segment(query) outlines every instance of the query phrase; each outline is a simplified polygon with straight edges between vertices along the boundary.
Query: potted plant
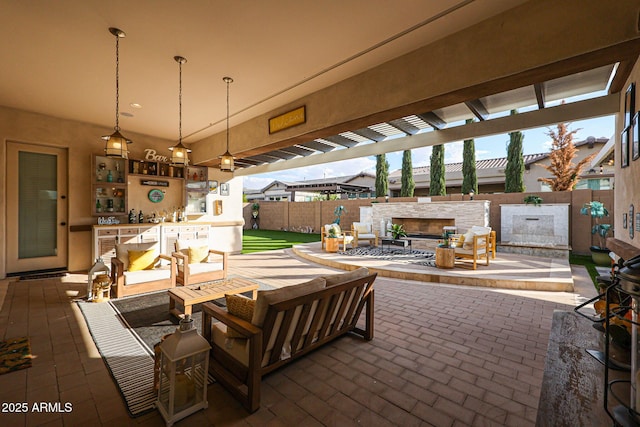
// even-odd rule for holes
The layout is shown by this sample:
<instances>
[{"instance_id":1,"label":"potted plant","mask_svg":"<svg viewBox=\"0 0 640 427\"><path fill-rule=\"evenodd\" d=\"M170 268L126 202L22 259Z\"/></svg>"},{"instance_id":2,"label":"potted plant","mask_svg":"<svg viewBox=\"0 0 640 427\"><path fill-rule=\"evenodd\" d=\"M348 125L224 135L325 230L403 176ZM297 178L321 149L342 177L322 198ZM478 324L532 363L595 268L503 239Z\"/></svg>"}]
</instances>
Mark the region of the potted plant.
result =
<instances>
[{"instance_id":1,"label":"potted plant","mask_svg":"<svg viewBox=\"0 0 640 427\"><path fill-rule=\"evenodd\" d=\"M252 214L253 218L257 218L257 217L259 213L260 206L258 202L252 204Z\"/></svg>"},{"instance_id":2,"label":"potted plant","mask_svg":"<svg viewBox=\"0 0 640 427\"><path fill-rule=\"evenodd\" d=\"M449 231L447 231L443 233L441 242L439 242L438 247L445 248L449 248L450 246L450 238L451 232Z\"/></svg>"},{"instance_id":3,"label":"potted plant","mask_svg":"<svg viewBox=\"0 0 640 427\"><path fill-rule=\"evenodd\" d=\"M606 238L611 229L611 224L604 224L600 222L603 217L608 217L609 213L604 204L598 201L592 201L584 204L580 211L581 215L588 215L595 219L595 223L592 227L591 231L592 235L598 234L599 246L590 246L593 261L598 265L607 266L611 265L611 259L609 256L609 250L606 246Z\"/></svg>"},{"instance_id":4,"label":"potted plant","mask_svg":"<svg viewBox=\"0 0 640 427\"><path fill-rule=\"evenodd\" d=\"M390 228L387 231L391 233L394 240L396 240L407 235L404 229L402 224L392 224Z\"/></svg>"},{"instance_id":5,"label":"potted plant","mask_svg":"<svg viewBox=\"0 0 640 427\"><path fill-rule=\"evenodd\" d=\"M328 229L327 234L326 241L325 243L327 252L337 252L339 248L339 245L337 233L337 228L334 226L332 226Z\"/></svg>"},{"instance_id":6,"label":"potted plant","mask_svg":"<svg viewBox=\"0 0 640 427\"><path fill-rule=\"evenodd\" d=\"M543 201L542 198L536 195L529 195L524 198L524 203L528 205L528 204L532 204L535 206L539 206L542 202Z\"/></svg>"}]
</instances>

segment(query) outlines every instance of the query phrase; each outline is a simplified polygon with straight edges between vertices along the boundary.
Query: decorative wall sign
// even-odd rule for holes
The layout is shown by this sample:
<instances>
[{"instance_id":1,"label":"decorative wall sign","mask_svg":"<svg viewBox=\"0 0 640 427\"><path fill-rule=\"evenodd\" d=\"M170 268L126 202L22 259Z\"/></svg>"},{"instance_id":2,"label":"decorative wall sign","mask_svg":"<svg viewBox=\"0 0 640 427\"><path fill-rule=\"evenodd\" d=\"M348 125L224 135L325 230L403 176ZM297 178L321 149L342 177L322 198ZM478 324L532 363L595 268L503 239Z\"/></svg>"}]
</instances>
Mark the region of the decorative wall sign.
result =
<instances>
[{"instance_id":1,"label":"decorative wall sign","mask_svg":"<svg viewBox=\"0 0 640 427\"><path fill-rule=\"evenodd\" d=\"M229 184L227 183L223 183L221 184L220 185L220 192L221 196L229 196Z\"/></svg>"},{"instance_id":2,"label":"decorative wall sign","mask_svg":"<svg viewBox=\"0 0 640 427\"><path fill-rule=\"evenodd\" d=\"M306 106L302 106L293 110L280 115L269 119L269 134L271 134L306 122Z\"/></svg>"},{"instance_id":3,"label":"decorative wall sign","mask_svg":"<svg viewBox=\"0 0 640 427\"><path fill-rule=\"evenodd\" d=\"M141 185L152 186L163 187L167 187L169 186L169 182L168 181L148 180L141 180Z\"/></svg>"},{"instance_id":4,"label":"decorative wall sign","mask_svg":"<svg viewBox=\"0 0 640 427\"><path fill-rule=\"evenodd\" d=\"M634 206L632 203L629 208L629 236L632 240L634 237L634 226L633 222L634 218Z\"/></svg>"},{"instance_id":5,"label":"decorative wall sign","mask_svg":"<svg viewBox=\"0 0 640 427\"><path fill-rule=\"evenodd\" d=\"M635 84L633 81L628 87L625 96L625 101L624 124L625 129L632 124L631 123L635 110Z\"/></svg>"},{"instance_id":6,"label":"decorative wall sign","mask_svg":"<svg viewBox=\"0 0 640 427\"><path fill-rule=\"evenodd\" d=\"M621 164L621 168L628 167L629 163L629 132L633 129L630 125L622 131L621 135L620 150Z\"/></svg>"},{"instance_id":7,"label":"decorative wall sign","mask_svg":"<svg viewBox=\"0 0 640 427\"><path fill-rule=\"evenodd\" d=\"M631 137L631 143L632 159L635 160L640 158L640 112L637 112L634 117L632 123L632 127L633 129Z\"/></svg>"},{"instance_id":8,"label":"decorative wall sign","mask_svg":"<svg viewBox=\"0 0 640 427\"><path fill-rule=\"evenodd\" d=\"M162 190L156 189L151 189L148 194L148 198L151 202L156 203L157 203L161 202L164 198L164 193Z\"/></svg>"},{"instance_id":9,"label":"decorative wall sign","mask_svg":"<svg viewBox=\"0 0 640 427\"><path fill-rule=\"evenodd\" d=\"M218 188L218 181L214 180L210 181L208 181L209 187L209 192L213 194L217 194Z\"/></svg>"},{"instance_id":10,"label":"decorative wall sign","mask_svg":"<svg viewBox=\"0 0 640 427\"><path fill-rule=\"evenodd\" d=\"M214 215L220 215L223 213L222 206L222 200L219 199L214 201Z\"/></svg>"}]
</instances>

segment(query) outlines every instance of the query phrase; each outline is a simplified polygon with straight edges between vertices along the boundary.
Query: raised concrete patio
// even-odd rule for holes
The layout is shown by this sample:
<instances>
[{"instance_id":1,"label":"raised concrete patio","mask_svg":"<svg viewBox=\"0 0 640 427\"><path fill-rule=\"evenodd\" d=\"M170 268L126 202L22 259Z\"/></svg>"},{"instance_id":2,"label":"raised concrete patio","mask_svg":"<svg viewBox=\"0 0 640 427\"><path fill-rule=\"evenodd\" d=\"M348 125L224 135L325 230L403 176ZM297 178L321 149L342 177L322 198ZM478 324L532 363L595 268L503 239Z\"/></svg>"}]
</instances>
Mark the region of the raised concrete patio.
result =
<instances>
[{"instance_id":1,"label":"raised concrete patio","mask_svg":"<svg viewBox=\"0 0 640 427\"><path fill-rule=\"evenodd\" d=\"M512 289L547 291L573 291L573 283L570 265L566 259L540 257L503 253L498 253L495 259L491 259L489 266L479 263L476 271L469 268L470 262L456 263L456 267L452 269L442 269L415 264L399 263L391 261L346 255L339 253L330 253L322 250L319 243L310 243L296 246L292 250L297 255L308 260L337 269L348 270L363 266L377 272L379 276L400 279L447 284Z\"/></svg>"}]
</instances>

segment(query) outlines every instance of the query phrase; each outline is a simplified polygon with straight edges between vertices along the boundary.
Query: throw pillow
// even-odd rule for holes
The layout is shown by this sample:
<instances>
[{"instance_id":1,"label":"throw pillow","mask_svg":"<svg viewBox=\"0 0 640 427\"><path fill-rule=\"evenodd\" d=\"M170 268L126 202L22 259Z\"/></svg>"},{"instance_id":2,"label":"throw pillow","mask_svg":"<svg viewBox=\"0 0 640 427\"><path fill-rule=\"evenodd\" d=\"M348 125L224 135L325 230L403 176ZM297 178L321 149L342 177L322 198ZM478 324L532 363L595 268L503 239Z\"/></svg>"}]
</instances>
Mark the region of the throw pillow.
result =
<instances>
[{"instance_id":1,"label":"throw pillow","mask_svg":"<svg viewBox=\"0 0 640 427\"><path fill-rule=\"evenodd\" d=\"M205 263L208 261L209 251L209 246L189 246L188 251L189 264L201 263Z\"/></svg>"},{"instance_id":2,"label":"throw pillow","mask_svg":"<svg viewBox=\"0 0 640 427\"><path fill-rule=\"evenodd\" d=\"M465 235L463 234L458 237L456 241L455 247L462 248L463 248L465 240Z\"/></svg>"},{"instance_id":3,"label":"throw pillow","mask_svg":"<svg viewBox=\"0 0 640 427\"><path fill-rule=\"evenodd\" d=\"M473 231L469 230L468 232L463 235L464 239L463 248L466 249L473 249L474 236L475 234Z\"/></svg>"},{"instance_id":4,"label":"throw pillow","mask_svg":"<svg viewBox=\"0 0 640 427\"><path fill-rule=\"evenodd\" d=\"M354 226L356 230L359 234L368 234L370 233L369 228L367 224L358 224Z\"/></svg>"},{"instance_id":5,"label":"throw pillow","mask_svg":"<svg viewBox=\"0 0 640 427\"><path fill-rule=\"evenodd\" d=\"M225 297L227 307L227 311L231 314L240 318L248 322L251 322L253 316L255 305L255 300L246 297L241 295L226 294ZM231 328L227 328L227 338L244 338L243 335Z\"/></svg>"},{"instance_id":6,"label":"throw pillow","mask_svg":"<svg viewBox=\"0 0 640 427\"><path fill-rule=\"evenodd\" d=\"M128 253L129 263L128 270L129 272L145 270L149 270L153 269L157 261L155 250L151 249L149 250L129 250Z\"/></svg>"}]
</instances>

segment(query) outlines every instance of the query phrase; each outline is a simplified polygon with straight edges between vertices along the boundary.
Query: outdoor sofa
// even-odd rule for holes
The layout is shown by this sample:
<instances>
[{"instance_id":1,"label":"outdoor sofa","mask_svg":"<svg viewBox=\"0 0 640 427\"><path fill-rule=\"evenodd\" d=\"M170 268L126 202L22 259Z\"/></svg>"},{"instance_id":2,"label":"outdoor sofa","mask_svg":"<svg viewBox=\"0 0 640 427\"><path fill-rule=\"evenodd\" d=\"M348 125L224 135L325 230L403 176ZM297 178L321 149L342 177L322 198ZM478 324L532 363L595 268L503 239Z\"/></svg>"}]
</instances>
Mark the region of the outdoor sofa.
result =
<instances>
[{"instance_id":1,"label":"outdoor sofa","mask_svg":"<svg viewBox=\"0 0 640 427\"><path fill-rule=\"evenodd\" d=\"M256 300L250 304L236 296L227 296L228 311L211 303L203 303L203 335L212 346L210 365L210 373L251 413L260 407L260 386L262 377L338 337L351 332L371 341L374 331L374 294L373 283L377 274L370 274L365 267L351 272L321 277L296 285L258 292ZM358 327L359 318L364 308L366 315ZM246 309L253 304L253 310Z\"/></svg>"}]
</instances>

